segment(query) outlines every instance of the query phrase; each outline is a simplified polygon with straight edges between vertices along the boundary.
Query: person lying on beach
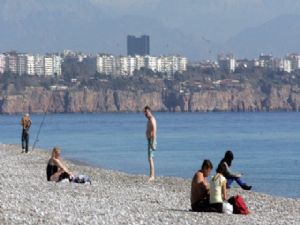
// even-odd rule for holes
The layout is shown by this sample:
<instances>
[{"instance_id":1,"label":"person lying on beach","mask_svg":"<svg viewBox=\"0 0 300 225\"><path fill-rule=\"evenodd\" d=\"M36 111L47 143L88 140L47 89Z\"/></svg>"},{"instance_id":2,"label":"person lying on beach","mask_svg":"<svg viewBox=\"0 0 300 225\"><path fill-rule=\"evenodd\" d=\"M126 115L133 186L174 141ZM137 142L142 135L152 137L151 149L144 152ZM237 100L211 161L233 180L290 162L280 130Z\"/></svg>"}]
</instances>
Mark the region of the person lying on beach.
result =
<instances>
[{"instance_id":1,"label":"person lying on beach","mask_svg":"<svg viewBox=\"0 0 300 225\"><path fill-rule=\"evenodd\" d=\"M50 181L54 181L58 182L62 180L68 178L66 179L72 180L73 176L73 174L69 171L67 167L62 161L60 156L61 152L60 148L56 147L54 147L52 151L51 157L48 162L46 170L47 174L47 180Z\"/></svg>"},{"instance_id":2,"label":"person lying on beach","mask_svg":"<svg viewBox=\"0 0 300 225\"><path fill-rule=\"evenodd\" d=\"M208 211L209 207L209 184L206 178L209 176L211 171L213 167L211 161L206 159L207 160L204 160L201 168L202 169L197 172L196 172L192 180L191 187L191 199L190 197L192 211L199 212L204 212Z\"/></svg>"},{"instance_id":3,"label":"person lying on beach","mask_svg":"<svg viewBox=\"0 0 300 225\"><path fill-rule=\"evenodd\" d=\"M234 181L236 181L242 189L246 190L250 190L252 187L253 186L248 186L246 183L241 180L241 174L232 172L230 168L231 165L234 158L233 152L229 150L227 151L226 152L224 158L221 160L218 166L219 168L219 166L223 168L223 175L227 180L227 188L230 189L233 182Z\"/></svg>"},{"instance_id":4,"label":"person lying on beach","mask_svg":"<svg viewBox=\"0 0 300 225\"><path fill-rule=\"evenodd\" d=\"M210 182L210 193L209 204L210 202L209 211L211 212L215 212L222 213L223 211L223 202L228 200L226 185L226 179L223 175L224 169L224 167L220 166L219 165L216 171L217 172L215 176L213 176Z\"/></svg>"}]
</instances>

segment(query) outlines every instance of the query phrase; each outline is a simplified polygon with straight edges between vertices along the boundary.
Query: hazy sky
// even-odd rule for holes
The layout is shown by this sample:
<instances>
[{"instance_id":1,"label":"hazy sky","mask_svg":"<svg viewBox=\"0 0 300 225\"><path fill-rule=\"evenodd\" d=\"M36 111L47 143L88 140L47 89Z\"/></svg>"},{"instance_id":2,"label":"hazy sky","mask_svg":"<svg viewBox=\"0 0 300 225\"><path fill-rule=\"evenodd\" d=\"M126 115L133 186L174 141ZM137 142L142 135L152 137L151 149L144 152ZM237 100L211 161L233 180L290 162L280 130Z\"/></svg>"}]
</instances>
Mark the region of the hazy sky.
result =
<instances>
[{"instance_id":1,"label":"hazy sky","mask_svg":"<svg viewBox=\"0 0 300 225\"><path fill-rule=\"evenodd\" d=\"M106 12L112 12L112 16L133 15L140 15L157 19L169 27L176 28L196 36L206 36L211 39L224 40L246 28L259 25L271 19L284 14L300 14L300 0L88 0Z\"/></svg>"},{"instance_id":2,"label":"hazy sky","mask_svg":"<svg viewBox=\"0 0 300 225\"><path fill-rule=\"evenodd\" d=\"M284 14L300 14L300 0L0 0L2 11L5 12L5 4L8 7L19 7L18 12L20 15L15 14L5 15L8 17L17 17L38 9L45 8L55 11L63 11L78 10L78 15L87 11L88 7L77 8L76 5L83 5L90 6L91 3L95 7L91 10L98 10L99 14L114 18L130 15L137 15L150 18L154 18L168 27L178 29L196 37L206 36L211 39L224 40L246 28L259 25L271 19Z\"/></svg>"},{"instance_id":3,"label":"hazy sky","mask_svg":"<svg viewBox=\"0 0 300 225\"><path fill-rule=\"evenodd\" d=\"M126 30L122 27L116 26L116 24L120 24L125 20L124 26L128 26L128 32L135 34L139 34L146 33L149 27L149 32L154 37L151 41L153 51L157 54L163 54L159 51L166 51L163 46L167 46L174 51L193 57L200 57L200 55L190 53L200 45L199 49L204 51L203 48L212 48L216 49L228 40L242 31L249 28L261 25L274 18L288 14L300 15L300 0L0 0L0 25L9 23L16 27L21 26L26 22L26 26L30 28L31 20L35 25L42 17L45 28L52 20L56 20L55 15L62 15L69 20L78 21L87 29L96 19L99 26L103 28L103 32L111 32L111 36L105 34L101 41L121 43L126 38ZM123 54L125 53L125 47L121 50L107 45L103 47L103 51L110 51L109 46L113 54L119 51ZM159 46L159 41L154 39L159 37L160 31L163 35L162 40L165 44ZM108 26L115 26L120 30L119 33L113 30ZM22 26L22 31L25 35L27 31ZM58 35L52 38L57 39ZM45 17L46 14L51 16ZM130 21L134 22L130 25ZM165 29L165 33L161 31ZM51 41L49 37L47 41ZM181 40L185 38L185 42ZM101 51L100 47L97 51Z\"/></svg>"}]
</instances>

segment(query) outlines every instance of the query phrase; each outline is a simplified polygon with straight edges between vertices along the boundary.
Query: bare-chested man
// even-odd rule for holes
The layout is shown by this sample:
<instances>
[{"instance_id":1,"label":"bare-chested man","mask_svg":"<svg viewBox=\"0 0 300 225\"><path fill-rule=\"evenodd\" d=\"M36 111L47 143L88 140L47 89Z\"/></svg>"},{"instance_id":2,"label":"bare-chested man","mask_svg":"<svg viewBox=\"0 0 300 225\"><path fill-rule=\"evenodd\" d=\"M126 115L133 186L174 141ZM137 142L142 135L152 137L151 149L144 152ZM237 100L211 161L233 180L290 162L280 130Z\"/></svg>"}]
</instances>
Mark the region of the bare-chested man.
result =
<instances>
[{"instance_id":1,"label":"bare-chested man","mask_svg":"<svg viewBox=\"0 0 300 225\"><path fill-rule=\"evenodd\" d=\"M153 115L152 114L151 109L149 106L145 106L144 111L145 117L148 119L146 131L146 135L148 146L148 158L150 169L150 176L149 181L153 181L155 178L155 171L153 158L154 156L154 152L156 149L156 132L157 130L156 121Z\"/></svg>"},{"instance_id":2,"label":"bare-chested man","mask_svg":"<svg viewBox=\"0 0 300 225\"><path fill-rule=\"evenodd\" d=\"M191 206L193 211L202 212L209 211L209 184L206 178L207 177L209 176L211 171L213 167L211 161L206 159L207 160L204 160L201 168L202 169L197 172L196 172L193 178L191 186Z\"/></svg>"}]
</instances>

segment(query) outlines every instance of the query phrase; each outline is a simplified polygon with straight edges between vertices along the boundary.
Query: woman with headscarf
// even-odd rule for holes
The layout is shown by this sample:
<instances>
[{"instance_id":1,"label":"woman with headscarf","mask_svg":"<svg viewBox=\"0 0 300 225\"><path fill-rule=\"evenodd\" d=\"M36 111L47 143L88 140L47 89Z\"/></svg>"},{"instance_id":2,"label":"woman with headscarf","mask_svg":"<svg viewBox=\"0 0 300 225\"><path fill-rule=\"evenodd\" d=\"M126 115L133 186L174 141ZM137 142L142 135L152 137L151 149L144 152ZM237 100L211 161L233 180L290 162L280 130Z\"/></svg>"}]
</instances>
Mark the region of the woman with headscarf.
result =
<instances>
[{"instance_id":1,"label":"woman with headscarf","mask_svg":"<svg viewBox=\"0 0 300 225\"><path fill-rule=\"evenodd\" d=\"M219 166L222 167L223 175L227 180L227 188L230 188L234 180L235 181L236 181L241 188L245 190L249 190L253 187L248 185L240 179L242 175L238 173L234 173L230 168L233 160L234 158L233 152L229 150L227 151L226 152L224 158L220 161Z\"/></svg>"}]
</instances>

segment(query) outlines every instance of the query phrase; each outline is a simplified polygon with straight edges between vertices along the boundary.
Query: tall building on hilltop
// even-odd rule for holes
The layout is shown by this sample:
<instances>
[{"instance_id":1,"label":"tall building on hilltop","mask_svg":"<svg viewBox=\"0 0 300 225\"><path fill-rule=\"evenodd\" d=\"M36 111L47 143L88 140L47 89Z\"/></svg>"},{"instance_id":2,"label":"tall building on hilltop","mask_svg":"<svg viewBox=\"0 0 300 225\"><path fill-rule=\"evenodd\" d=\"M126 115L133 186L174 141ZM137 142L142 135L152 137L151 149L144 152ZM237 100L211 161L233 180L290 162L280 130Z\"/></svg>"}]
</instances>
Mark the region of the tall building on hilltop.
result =
<instances>
[{"instance_id":1,"label":"tall building on hilltop","mask_svg":"<svg viewBox=\"0 0 300 225\"><path fill-rule=\"evenodd\" d=\"M141 37L137 37L130 35L128 35L127 38L127 55L132 56L139 55L141 56L150 55L150 37L147 35L142 35Z\"/></svg>"}]
</instances>

